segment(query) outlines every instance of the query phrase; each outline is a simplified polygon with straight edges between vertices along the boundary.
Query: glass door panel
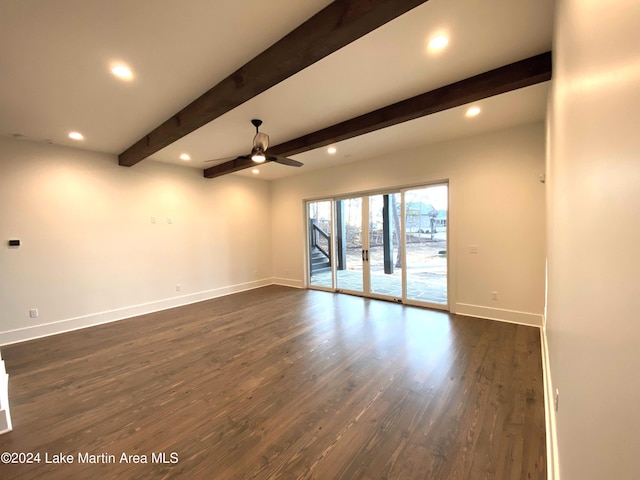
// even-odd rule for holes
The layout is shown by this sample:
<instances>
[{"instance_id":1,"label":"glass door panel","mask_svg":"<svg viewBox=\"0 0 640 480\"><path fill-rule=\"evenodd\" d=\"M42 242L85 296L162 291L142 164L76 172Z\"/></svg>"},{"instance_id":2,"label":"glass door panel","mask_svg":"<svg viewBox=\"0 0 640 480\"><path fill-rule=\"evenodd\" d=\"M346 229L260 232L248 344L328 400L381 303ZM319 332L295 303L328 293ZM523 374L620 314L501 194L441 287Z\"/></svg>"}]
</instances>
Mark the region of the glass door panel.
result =
<instances>
[{"instance_id":1,"label":"glass door panel","mask_svg":"<svg viewBox=\"0 0 640 480\"><path fill-rule=\"evenodd\" d=\"M447 270L448 266L448 184L439 184L396 192L384 193L344 199L308 202L309 274L309 286L370 296L391 298L438 308L448 308Z\"/></svg>"},{"instance_id":2,"label":"glass door panel","mask_svg":"<svg viewBox=\"0 0 640 480\"><path fill-rule=\"evenodd\" d=\"M398 298L402 298L402 285L400 243L400 217L401 193L393 193L389 194L369 195L369 229L368 262L370 278L370 293Z\"/></svg>"},{"instance_id":3,"label":"glass door panel","mask_svg":"<svg viewBox=\"0 0 640 480\"><path fill-rule=\"evenodd\" d=\"M447 229L448 207L448 184L427 186L423 188L407 190L404 193L406 284L406 299L443 306L448 305L447 282Z\"/></svg>"},{"instance_id":4,"label":"glass door panel","mask_svg":"<svg viewBox=\"0 0 640 480\"><path fill-rule=\"evenodd\" d=\"M309 285L333 289L331 225L332 202L328 199L327 201L307 202L308 234Z\"/></svg>"},{"instance_id":5,"label":"glass door panel","mask_svg":"<svg viewBox=\"0 0 640 480\"><path fill-rule=\"evenodd\" d=\"M364 261L363 236L363 203L360 197L336 201L336 261L336 289L362 293L364 289L363 265Z\"/></svg>"}]
</instances>

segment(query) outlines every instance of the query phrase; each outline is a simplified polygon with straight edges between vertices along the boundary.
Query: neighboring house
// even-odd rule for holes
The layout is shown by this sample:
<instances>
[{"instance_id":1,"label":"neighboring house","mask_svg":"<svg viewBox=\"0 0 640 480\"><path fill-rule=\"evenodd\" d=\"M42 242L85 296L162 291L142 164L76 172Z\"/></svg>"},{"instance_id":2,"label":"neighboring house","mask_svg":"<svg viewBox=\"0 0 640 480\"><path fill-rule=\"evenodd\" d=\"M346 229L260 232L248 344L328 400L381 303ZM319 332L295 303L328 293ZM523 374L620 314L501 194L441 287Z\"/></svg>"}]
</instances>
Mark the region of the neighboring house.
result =
<instances>
[{"instance_id":1,"label":"neighboring house","mask_svg":"<svg viewBox=\"0 0 640 480\"><path fill-rule=\"evenodd\" d=\"M406 231L409 232L426 233L431 231L432 225L436 225L433 221L438 215L438 211L430 204L422 202L407 202L405 209L406 213Z\"/></svg>"}]
</instances>

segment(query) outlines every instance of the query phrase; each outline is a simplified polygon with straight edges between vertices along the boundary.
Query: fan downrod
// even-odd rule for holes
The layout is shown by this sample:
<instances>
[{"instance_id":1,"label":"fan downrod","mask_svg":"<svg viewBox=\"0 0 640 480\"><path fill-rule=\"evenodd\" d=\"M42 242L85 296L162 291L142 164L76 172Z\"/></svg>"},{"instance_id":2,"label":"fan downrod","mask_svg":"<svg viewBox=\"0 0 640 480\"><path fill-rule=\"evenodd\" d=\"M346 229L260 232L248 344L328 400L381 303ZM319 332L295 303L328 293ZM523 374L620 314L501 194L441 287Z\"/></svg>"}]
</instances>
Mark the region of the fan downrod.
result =
<instances>
[{"instance_id":1,"label":"fan downrod","mask_svg":"<svg viewBox=\"0 0 640 480\"><path fill-rule=\"evenodd\" d=\"M257 133L259 128L263 122L259 119L252 119L251 122L254 126L256 129L256 133Z\"/></svg>"}]
</instances>

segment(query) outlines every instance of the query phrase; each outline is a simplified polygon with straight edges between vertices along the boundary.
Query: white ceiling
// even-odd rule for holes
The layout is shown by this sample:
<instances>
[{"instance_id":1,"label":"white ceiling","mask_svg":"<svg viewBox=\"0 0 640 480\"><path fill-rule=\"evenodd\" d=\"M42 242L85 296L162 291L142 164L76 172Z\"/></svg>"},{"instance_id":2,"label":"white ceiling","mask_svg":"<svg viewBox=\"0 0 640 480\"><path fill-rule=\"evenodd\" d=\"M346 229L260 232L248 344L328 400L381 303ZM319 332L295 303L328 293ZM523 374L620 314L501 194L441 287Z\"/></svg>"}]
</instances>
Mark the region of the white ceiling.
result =
<instances>
[{"instance_id":1,"label":"white ceiling","mask_svg":"<svg viewBox=\"0 0 640 480\"><path fill-rule=\"evenodd\" d=\"M20 135L28 139L117 154L327 5L328 0L236 0L232 1L192 0L118 0L100 1L74 0L0 0L0 135ZM293 76L153 155L151 159L202 168L217 164L205 161L249 153L254 131L249 119L262 118L261 130L269 134L274 145L462 79L551 49L553 0L431 0ZM339 143L336 155L329 156L324 148L294 156L306 165L299 169L273 164L262 165L260 178L271 179L432 142L544 119L547 85L538 85L484 100L482 113L474 119L465 119L463 106ZM435 33L445 33L451 38L447 49L437 54L429 54L426 44ZM134 79L126 83L109 74L113 62L126 62L134 71ZM66 137L70 130L82 131L86 139L79 144ZM186 163L177 157L187 151L193 159Z\"/></svg>"}]
</instances>

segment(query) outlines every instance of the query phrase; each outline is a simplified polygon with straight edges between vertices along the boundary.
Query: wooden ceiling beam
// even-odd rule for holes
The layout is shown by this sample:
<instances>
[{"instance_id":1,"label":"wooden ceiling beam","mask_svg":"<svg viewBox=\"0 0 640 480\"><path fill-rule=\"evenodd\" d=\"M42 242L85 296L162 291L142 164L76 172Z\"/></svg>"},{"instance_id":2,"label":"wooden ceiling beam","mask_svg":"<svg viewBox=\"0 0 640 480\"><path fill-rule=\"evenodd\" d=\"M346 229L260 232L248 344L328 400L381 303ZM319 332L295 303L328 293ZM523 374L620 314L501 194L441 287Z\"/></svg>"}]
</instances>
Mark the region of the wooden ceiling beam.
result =
<instances>
[{"instance_id":1,"label":"wooden ceiling beam","mask_svg":"<svg viewBox=\"0 0 640 480\"><path fill-rule=\"evenodd\" d=\"M550 80L552 75L551 52L546 52L448 85L317 131L289 141L270 147L268 151L272 155L290 156L325 146L377 130L476 101ZM208 168L204 172L204 177L213 178L254 166L250 160L241 164L228 162Z\"/></svg>"},{"instance_id":2,"label":"wooden ceiling beam","mask_svg":"<svg viewBox=\"0 0 640 480\"><path fill-rule=\"evenodd\" d=\"M487 98L546 81L551 80L551 52L542 54L489 71L422 94L309 134L269 148L269 154L288 156L308 151L394 125Z\"/></svg>"},{"instance_id":3,"label":"wooden ceiling beam","mask_svg":"<svg viewBox=\"0 0 640 480\"><path fill-rule=\"evenodd\" d=\"M236 159L212 166L204 170L204 176L207 178L214 178L232 173L253 167L257 167L261 164L254 162L250 159L240 158L236 158Z\"/></svg>"},{"instance_id":4,"label":"wooden ceiling beam","mask_svg":"<svg viewBox=\"0 0 640 480\"><path fill-rule=\"evenodd\" d=\"M316 62L428 0L336 0L277 42L150 132L119 155L119 166L131 166L192 132Z\"/></svg>"}]
</instances>

